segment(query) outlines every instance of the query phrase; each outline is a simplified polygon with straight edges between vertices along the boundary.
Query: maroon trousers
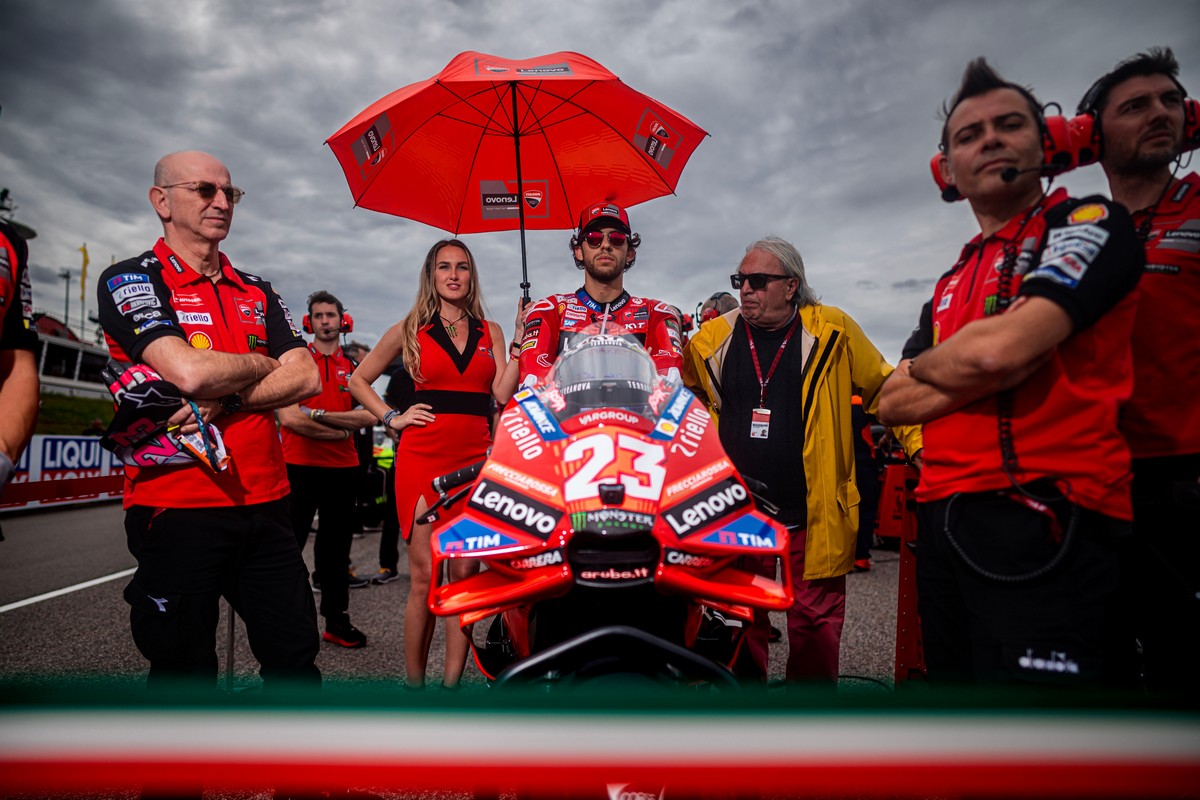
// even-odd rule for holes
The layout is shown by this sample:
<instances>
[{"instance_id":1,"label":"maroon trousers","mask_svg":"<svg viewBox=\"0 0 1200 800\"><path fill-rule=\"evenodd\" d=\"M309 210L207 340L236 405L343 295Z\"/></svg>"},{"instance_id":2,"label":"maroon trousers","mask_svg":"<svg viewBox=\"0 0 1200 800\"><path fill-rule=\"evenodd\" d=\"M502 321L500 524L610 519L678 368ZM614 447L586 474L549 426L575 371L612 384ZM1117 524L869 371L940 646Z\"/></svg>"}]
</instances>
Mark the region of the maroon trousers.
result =
<instances>
[{"instance_id":1,"label":"maroon trousers","mask_svg":"<svg viewBox=\"0 0 1200 800\"><path fill-rule=\"evenodd\" d=\"M846 576L804 581L806 531L801 530L790 531L790 558L795 599L787 614L788 655L785 678L790 682L806 682L817 681L836 684L838 678L840 645L845 616ZM749 659L740 659L739 677L765 679L767 672L770 625L767 611L758 611L744 644ZM776 571L774 559L760 558L746 558L743 566L759 574L774 579Z\"/></svg>"}]
</instances>

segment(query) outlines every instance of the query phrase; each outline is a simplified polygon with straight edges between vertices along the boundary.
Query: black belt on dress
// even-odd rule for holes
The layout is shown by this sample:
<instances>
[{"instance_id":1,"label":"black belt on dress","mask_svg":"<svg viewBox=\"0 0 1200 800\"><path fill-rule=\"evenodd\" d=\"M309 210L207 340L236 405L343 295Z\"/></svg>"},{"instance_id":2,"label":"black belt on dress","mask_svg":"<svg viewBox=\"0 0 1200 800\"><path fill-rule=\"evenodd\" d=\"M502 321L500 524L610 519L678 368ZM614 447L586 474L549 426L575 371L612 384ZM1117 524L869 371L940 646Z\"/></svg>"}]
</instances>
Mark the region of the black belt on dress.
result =
<instances>
[{"instance_id":1,"label":"black belt on dress","mask_svg":"<svg viewBox=\"0 0 1200 800\"><path fill-rule=\"evenodd\" d=\"M488 417L491 413L491 395L487 393L446 390L419 390L414 393L414 403L421 403L430 405L434 414L440 413L473 415Z\"/></svg>"}]
</instances>

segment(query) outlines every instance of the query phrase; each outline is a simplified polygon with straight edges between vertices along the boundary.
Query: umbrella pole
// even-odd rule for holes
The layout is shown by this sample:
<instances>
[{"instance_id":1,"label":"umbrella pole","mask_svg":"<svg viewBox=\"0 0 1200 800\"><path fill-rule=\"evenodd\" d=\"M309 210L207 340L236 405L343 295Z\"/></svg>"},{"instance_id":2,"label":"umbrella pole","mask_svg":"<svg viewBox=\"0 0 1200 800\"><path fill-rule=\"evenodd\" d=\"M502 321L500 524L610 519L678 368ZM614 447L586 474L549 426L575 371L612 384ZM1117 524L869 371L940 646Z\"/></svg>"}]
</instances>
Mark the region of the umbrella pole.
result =
<instances>
[{"instance_id":1,"label":"umbrella pole","mask_svg":"<svg viewBox=\"0 0 1200 800\"><path fill-rule=\"evenodd\" d=\"M518 117L517 94L517 82L510 82L512 109L513 133L516 161L517 195L522 263L522 279L521 286L523 303L527 304L530 299L529 289L530 285L527 275L527 261L525 231L525 224L520 149L520 135Z\"/></svg>"}]
</instances>

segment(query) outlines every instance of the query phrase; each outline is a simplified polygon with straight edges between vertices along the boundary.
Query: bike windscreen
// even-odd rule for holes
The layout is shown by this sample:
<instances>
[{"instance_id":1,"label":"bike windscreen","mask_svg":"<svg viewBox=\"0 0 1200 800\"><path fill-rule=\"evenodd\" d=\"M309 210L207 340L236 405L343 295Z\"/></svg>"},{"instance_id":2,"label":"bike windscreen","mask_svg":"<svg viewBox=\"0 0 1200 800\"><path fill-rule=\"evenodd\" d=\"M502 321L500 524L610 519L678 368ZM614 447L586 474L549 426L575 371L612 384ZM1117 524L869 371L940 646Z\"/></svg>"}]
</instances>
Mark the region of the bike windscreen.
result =
<instances>
[{"instance_id":1,"label":"bike windscreen","mask_svg":"<svg viewBox=\"0 0 1200 800\"><path fill-rule=\"evenodd\" d=\"M577 342L559 356L547 379L547 385L560 394L566 406L558 415L563 418L587 411L604 408L622 408L644 416L652 416L649 403L650 392L659 379L653 360L639 344L623 336L607 334L592 335Z\"/></svg>"}]
</instances>

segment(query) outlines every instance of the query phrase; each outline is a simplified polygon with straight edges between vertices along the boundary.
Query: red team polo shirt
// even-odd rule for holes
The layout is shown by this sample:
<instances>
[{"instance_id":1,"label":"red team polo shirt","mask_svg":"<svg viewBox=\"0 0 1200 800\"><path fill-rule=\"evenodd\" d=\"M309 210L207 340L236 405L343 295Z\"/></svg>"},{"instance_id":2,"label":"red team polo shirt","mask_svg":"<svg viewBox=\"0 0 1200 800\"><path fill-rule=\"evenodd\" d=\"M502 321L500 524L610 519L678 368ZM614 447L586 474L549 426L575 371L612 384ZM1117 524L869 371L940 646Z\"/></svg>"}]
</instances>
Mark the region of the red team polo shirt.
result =
<instances>
[{"instance_id":1,"label":"red team polo shirt","mask_svg":"<svg viewBox=\"0 0 1200 800\"><path fill-rule=\"evenodd\" d=\"M1200 178L1193 172L1169 187L1157 207L1136 213L1132 219L1140 232L1148 223L1145 272L1139 285L1139 303L1134 332L1135 377L1133 398L1123 411L1122 429L1136 458L1200 453L1200 414L1195 411L1200 392Z\"/></svg>"},{"instance_id":2,"label":"red team polo shirt","mask_svg":"<svg viewBox=\"0 0 1200 800\"><path fill-rule=\"evenodd\" d=\"M36 351L38 338L31 328L32 302L32 290L27 268L27 246L13 227L0 220L0 349L22 349Z\"/></svg>"},{"instance_id":3,"label":"red team polo shirt","mask_svg":"<svg viewBox=\"0 0 1200 800\"><path fill-rule=\"evenodd\" d=\"M357 450L353 436L345 440L316 440L295 433L285 427L281 430L284 456L286 464L321 467L357 467L359 463ZM333 355L326 356L309 344L308 348L315 361L321 376L322 388L320 393L302 402L301 405L311 409L339 412L352 411L356 404L348 386L348 379L356 366L339 347Z\"/></svg>"},{"instance_id":4,"label":"red team polo shirt","mask_svg":"<svg viewBox=\"0 0 1200 800\"><path fill-rule=\"evenodd\" d=\"M1099 197L1073 201L1061 189L1048 196L1031 213L1023 212L987 240L977 237L964 248L957 264L939 280L932 301L931 330L920 332L925 342L945 341L968 322L996 313L1000 273L1007 255L1014 259L1013 296L1042 296L1063 307L1074 323L1074 333L1057 347L1048 363L1013 390L1012 439L1019 467L1016 477L1020 484L1047 477L1068 481L1071 501L1118 519L1131 520L1129 449L1117 428L1118 408L1132 393L1131 335L1143 253L1125 209ZM945 499L955 493L1000 490L1012 486L1002 467L998 435L997 396L990 396L923 425L925 461L916 495L921 502Z\"/></svg>"},{"instance_id":5,"label":"red team polo shirt","mask_svg":"<svg viewBox=\"0 0 1200 800\"><path fill-rule=\"evenodd\" d=\"M305 344L292 322L289 311L267 281L233 268L224 254L220 255L221 274L215 282L191 269L159 239L152 250L108 268L100 278L98 289L99 316L113 360L137 363L149 342L166 335L184 339L193 347L231 353L259 353L275 358ZM214 421L221 432L231 463L219 474L201 464L146 468L126 467L125 508L135 505L168 508L190 508L240 506L272 501L284 496L290 491L273 411L245 411L219 415Z\"/></svg>"}]
</instances>

